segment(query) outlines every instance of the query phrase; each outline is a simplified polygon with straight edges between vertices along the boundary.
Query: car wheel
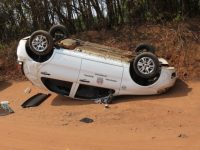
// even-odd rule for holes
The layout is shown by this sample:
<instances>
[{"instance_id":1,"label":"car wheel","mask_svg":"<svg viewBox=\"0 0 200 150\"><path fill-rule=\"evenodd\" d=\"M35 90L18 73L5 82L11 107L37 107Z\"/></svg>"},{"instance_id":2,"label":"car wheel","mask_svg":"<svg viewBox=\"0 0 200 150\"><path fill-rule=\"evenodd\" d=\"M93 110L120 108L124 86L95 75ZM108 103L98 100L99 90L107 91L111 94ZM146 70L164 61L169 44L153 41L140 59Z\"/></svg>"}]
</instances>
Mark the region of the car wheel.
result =
<instances>
[{"instance_id":1,"label":"car wheel","mask_svg":"<svg viewBox=\"0 0 200 150\"><path fill-rule=\"evenodd\" d=\"M41 30L37 30L39 31L34 32L31 36L29 40L29 46L31 51L35 54L39 56L43 56L49 54L53 49L53 39L49 34L48 32Z\"/></svg>"},{"instance_id":2,"label":"car wheel","mask_svg":"<svg viewBox=\"0 0 200 150\"><path fill-rule=\"evenodd\" d=\"M149 44L140 44L136 47L135 52L137 53L146 52L150 52L154 54L155 54L155 47Z\"/></svg>"},{"instance_id":3,"label":"car wheel","mask_svg":"<svg viewBox=\"0 0 200 150\"><path fill-rule=\"evenodd\" d=\"M136 74L141 77L147 79L153 78L154 77L159 73L160 69L159 61L157 57L153 54L149 52L143 52L136 56L136 57L133 62L133 68Z\"/></svg>"},{"instance_id":4,"label":"car wheel","mask_svg":"<svg viewBox=\"0 0 200 150\"><path fill-rule=\"evenodd\" d=\"M67 37L67 30L65 26L61 25L55 25L51 27L49 31L49 34L53 37L54 41L57 41L63 39Z\"/></svg>"}]
</instances>

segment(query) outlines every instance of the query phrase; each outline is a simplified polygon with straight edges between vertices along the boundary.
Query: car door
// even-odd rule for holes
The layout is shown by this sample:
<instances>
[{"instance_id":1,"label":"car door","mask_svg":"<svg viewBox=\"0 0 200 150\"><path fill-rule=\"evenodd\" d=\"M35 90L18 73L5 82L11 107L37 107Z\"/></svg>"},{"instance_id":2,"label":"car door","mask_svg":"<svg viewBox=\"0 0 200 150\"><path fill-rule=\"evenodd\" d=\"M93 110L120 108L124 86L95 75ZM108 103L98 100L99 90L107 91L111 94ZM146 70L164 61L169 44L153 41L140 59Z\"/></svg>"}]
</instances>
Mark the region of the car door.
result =
<instances>
[{"instance_id":1,"label":"car door","mask_svg":"<svg viewBox=\"0 0 200 150\"><path fill-rule=\"evenodd\" d=\"M123 71L123 67L106 63L89 60L83 59L82 61L80 73L78 82L79 84L83 84L95 86L102 87L115 90L115 92L118 92L120 88L122 76Z\"/></svg>"},{"instance_id":2,"label":"car door","mask_svg":"<svg viewBox=\"0 0 200 150\"><path fill-rule=\"evenodd\" d=\"M46 78L55 79L61 81L67 81L71 83L75 83L77 82L80 70L81 62L81 58L80 58L70 55L59 53L55 53L55 54L52 59L48 62L47 61L44 65L43 64L39 70L39 77L42 79Z\"/></svg>"}]
</instances>

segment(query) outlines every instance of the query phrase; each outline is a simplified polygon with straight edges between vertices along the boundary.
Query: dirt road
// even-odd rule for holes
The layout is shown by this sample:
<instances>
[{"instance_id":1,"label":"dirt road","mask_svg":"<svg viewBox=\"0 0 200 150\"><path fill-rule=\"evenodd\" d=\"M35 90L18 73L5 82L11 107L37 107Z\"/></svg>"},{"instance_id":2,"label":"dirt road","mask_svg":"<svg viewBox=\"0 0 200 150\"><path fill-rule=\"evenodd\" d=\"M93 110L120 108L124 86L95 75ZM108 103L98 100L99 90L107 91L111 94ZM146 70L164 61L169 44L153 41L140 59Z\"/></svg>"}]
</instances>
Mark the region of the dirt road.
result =
<instances>
[{"instance_id":1,"label":"dirt road","mask_svg":"<svg viewBox=\"0 0 200 150\"><path fill-rule=\"evenodd\" d=\"M90 101L77 101L54 94L38 107L25 109L20 106L25 100L41 90L34 87L28 82L0 82L0 101L4 100L8 100L15 113L8 116L0 117L0 150L113 150L145 150L143 149L152 150L200 150L200 144L200 82L191 82L185 83L182 81L178 81L175 87L165 94L157 96L129 96L116 98L114 102L109 109L105 109L103 105L95 104ZM89 117L95 120L93 123L88 124L78 121L85 117ZM32 90L30 94L25 94L24 91L29 86Z\"/></svg>"}]
</instances>

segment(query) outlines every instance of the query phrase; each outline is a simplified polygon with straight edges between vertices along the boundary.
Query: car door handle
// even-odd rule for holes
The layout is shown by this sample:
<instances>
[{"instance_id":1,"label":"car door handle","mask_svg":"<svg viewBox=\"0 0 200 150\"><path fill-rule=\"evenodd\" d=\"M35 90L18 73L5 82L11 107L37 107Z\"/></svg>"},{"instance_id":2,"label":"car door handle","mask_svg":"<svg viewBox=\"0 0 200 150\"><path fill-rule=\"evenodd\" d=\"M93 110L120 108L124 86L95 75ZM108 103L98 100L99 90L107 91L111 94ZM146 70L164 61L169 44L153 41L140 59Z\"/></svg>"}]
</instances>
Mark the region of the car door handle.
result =
<instances>
[{"instance_id":1,"label":"car door handle","mask_svg":"<svg viewBox=\"0 0 200 150\"><path fill-rule=\"evenodd\" d=\"M41 72L42 75L45 75L50 76L51 74L47 72Z\"/></svg>"},{"instance_id":2,"label":"car door handle","mask_svg":"<svg viewBox=\"0 0 200 150\"><path fill-rule=\"evenodd\" d=\"M82 79L78 81L82 82L89 83L91 82L85 79Z\"/></svg>"}]
</instances>

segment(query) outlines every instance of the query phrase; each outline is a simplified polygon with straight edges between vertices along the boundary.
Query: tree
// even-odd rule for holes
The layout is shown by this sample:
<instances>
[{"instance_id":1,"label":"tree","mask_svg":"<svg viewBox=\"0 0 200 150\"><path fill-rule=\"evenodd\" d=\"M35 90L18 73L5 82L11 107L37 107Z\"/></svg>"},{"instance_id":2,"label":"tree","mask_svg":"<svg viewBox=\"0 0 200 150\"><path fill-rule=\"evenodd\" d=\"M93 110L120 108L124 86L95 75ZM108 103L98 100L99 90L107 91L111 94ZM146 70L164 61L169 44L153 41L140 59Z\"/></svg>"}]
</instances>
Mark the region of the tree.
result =
<instances>
[{"instance_id":1,"label":"tree","mask_svg":"<svg viewBox=\"0 0 200 150\"><path fill-rule=\"evenodd\" d=\"M48 30L54 24L64 24L67 28L70 34L85 30L89 30L105 28L111 28L115 26L126 24L134 25L135 22L140 21L150 21L154 22L165 21L170 21L176 19L183 19L189 17L199 17L200 11L200 0L164 0L166 1L158 0L38 0L0 0L0 41L7 41L18 38L22 36L25 36L35 30L41 29Z\"/></svg>"}]
</instances>

